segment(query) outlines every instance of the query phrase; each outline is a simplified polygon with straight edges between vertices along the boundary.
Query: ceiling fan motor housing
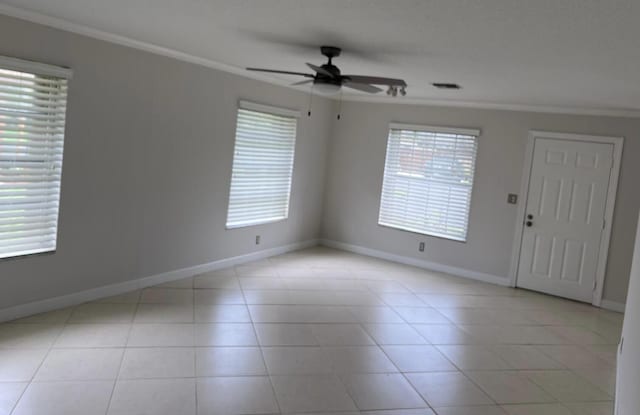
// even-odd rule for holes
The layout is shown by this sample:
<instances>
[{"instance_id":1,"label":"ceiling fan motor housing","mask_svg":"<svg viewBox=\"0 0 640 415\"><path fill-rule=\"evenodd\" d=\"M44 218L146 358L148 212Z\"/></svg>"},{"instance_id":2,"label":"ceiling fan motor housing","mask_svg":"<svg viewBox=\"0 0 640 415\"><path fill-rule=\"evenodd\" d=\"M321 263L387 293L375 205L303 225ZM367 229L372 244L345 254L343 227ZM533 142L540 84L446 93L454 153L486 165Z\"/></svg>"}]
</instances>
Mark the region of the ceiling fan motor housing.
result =
<instances>
[{"instance_id":1,"label":"ceiling fan motor housing","mask_svg":"<svg viewBox=\"0 0 640 415\"><path fill-rule=\"evenodd\" d=\"M321 83L330 83L338 85L342 85L342 81L338 78L340 78L341 73L340 69L336 66L332 64L332 58L340 56L341 52L341 48L330 46L321 46L321 53L328 58L328 62L320 66L334 76L330 77L321 73L318 73L315 80Z\"/></svg>"},{"instance_id":2,"label":"ceiling fan motor housing","mask_svg":"<svg viewBox=\"0 0 640 415\"><path fill-rule=\"evenodd\" d=\"M328 57L330 61L332 58L340 56L341 52L341 48L336 47L332 46L321 46L321 51L322 55Z\"/></svg>"}]
</instances>

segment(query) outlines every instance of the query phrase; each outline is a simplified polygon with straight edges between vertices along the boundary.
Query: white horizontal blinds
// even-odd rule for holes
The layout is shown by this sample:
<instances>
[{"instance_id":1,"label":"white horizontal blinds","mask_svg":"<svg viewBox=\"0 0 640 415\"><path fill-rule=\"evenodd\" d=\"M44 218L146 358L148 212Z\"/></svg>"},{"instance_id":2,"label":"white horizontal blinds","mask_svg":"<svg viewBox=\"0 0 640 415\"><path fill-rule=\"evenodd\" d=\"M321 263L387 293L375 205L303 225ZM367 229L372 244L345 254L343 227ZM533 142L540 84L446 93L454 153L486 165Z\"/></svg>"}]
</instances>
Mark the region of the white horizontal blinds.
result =
<instances>
[{"instance_id":1,"label":"white horizontal blinds","mask_svg":"<svg viewBox=\"0 0 640 415\"><path fill-rule=\"evenodd\" d=\"M284 115L242 108L238 109L235 146L227 223L228 228L247 226L281 220L288 217L289 202L294 159L297 119L291 115Z\"/></svg>"},{"instance_id":2,"label":"white horizontal blinds","mask_svg":"<svg viewBox=\"0 0 640 415\"><path fill-rule=\"evenodd\" d=\"M469 211L473 183L478 133L471 130L433 129L416 129L396 128L392 125L389 135L379 217L379 224L409 231L461 241L466 241Z\"/></svg>"},{"instance_id":3,"label":"white horizontal blinds","mask_svg":"<svg viewBox=\"0 0 640 415\"><path fill-rule=\"evenodd\" d=\"M67 80L56 76L40 75L16 70L4 69L0 60L0 259L15 256L56 250L56 240L65 121L67 90Z\"/></svg>"}]
</instances>

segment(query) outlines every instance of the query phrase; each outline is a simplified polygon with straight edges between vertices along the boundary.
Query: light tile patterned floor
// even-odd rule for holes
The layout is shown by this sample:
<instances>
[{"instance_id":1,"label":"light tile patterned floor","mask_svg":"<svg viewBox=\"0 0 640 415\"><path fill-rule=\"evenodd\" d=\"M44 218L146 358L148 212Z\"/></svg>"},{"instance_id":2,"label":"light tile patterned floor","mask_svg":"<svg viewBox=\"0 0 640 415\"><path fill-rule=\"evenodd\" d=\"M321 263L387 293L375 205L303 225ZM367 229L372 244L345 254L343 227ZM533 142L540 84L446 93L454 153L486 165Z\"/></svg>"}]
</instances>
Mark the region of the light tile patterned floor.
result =
<instances>
[{"instance_id":1,"label":"light tile patterned floor","mask_svg":"<svg viewBox=\"0 0 640 415\"><path fill-rule=\"evenodd\" d=\"M445 415L611 415L614 389L616 348L623 316L585 305L535 293L495 286L329 249L313 248L36 316L0 325L0 415L123 415L296 414L307 413Z\"/></svg>"}]
</instances>

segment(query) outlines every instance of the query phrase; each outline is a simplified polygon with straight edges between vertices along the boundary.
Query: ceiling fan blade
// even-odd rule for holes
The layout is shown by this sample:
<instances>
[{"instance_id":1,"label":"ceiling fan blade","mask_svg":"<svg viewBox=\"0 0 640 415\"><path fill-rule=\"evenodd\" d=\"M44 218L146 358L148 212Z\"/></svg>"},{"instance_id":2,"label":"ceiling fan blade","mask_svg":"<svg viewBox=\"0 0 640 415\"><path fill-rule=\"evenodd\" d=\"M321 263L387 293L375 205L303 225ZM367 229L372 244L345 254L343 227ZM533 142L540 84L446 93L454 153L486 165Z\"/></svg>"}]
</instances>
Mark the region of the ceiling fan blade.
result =
<instances>
[{"instance_id":1,"label":"ceiling fan blade","mask_svg":"<svg viewBox=\"0 0 640 415\"><path fill-rule=\"evenodd\" d=\"M302 85L306 84L311 83L314 81L310 79L311 80L305 80L293 83L292 86Z\"/></svg>"},{"instance_id":2,"label":"ceiling fan blade","mask_svg":"<svg viewBox=\"0 0 640 415\"><path fill-rule=\"evenodd\" d=\"M321 74L329 77L334 78L334 74L321 67L314 65L310 63L306 63L308 67L312 69L319 74Z\"/></svg>"},{"instance_id":3,"label":"ceiling fan blade","mask_svg":"<svg viewBox=\"0 0 640 415\"><path fill-rule=\"evenodd\" d=\"M245 70L252 71L271 73L280 74L306 76L304 77L314 78L315 76L311 74L309 74L298 72L287 71L277 70L258 68L252 68L250 67Z\"/></svg>"},{"instance_id":4,"label":"ceiling fan blade","mask_svg":"<svg viewBox=\"0 0 640 415\"><path fill-rule=\"evenodd\" d=\"M391 86L406 87L407 85L405 81L401 79L390 78L382 77L362 76L358 75L343 75L342 77L351 81L351 82L363 84L387 85Z\"/></svg>"},{"instance_id":5,"label":"ceiling fan blade","mask_svg":"<svg viewBox=\"0 0 640 415\"><path fill-rule=\"evenodd\" d=\"M349 82L345 82L343 86L347 87L364 92L371 93L377 93L382 91L382 89L372 85L366 84Z\"/></svg>"}]
</instances>

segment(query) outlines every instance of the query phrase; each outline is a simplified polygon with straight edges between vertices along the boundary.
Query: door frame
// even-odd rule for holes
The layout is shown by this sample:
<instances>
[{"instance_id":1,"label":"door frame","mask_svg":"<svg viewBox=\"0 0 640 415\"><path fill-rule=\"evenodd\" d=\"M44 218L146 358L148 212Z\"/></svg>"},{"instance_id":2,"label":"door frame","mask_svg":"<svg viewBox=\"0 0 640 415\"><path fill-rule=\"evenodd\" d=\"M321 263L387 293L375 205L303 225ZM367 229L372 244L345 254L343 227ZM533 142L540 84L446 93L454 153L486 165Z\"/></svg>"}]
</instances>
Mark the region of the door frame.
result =
<instances>
[{"instance_id":1,"label":"door frame","mask_svg":"<svg viewBox=\"0 0 640 415\"><path fill-rule=\"evenodd\" d=\"M510 286L517 287L517 278L521 249L529 187L529 183L533 164L533 155L535 140L539 138L573 141L594 142L608 144L613 144L613 163L608 188L605 212L605 223L600 244L596 272L596 284L592 299L592 305L601 307L606 270L613 221L613 217L622 157L624 138L612 136L601 136L582 134L550 132L546 131L532 130L528 133L523 172L520 189L520 203L518 204L514 240L510 270Z\"/></svg>"}]
</instances>

